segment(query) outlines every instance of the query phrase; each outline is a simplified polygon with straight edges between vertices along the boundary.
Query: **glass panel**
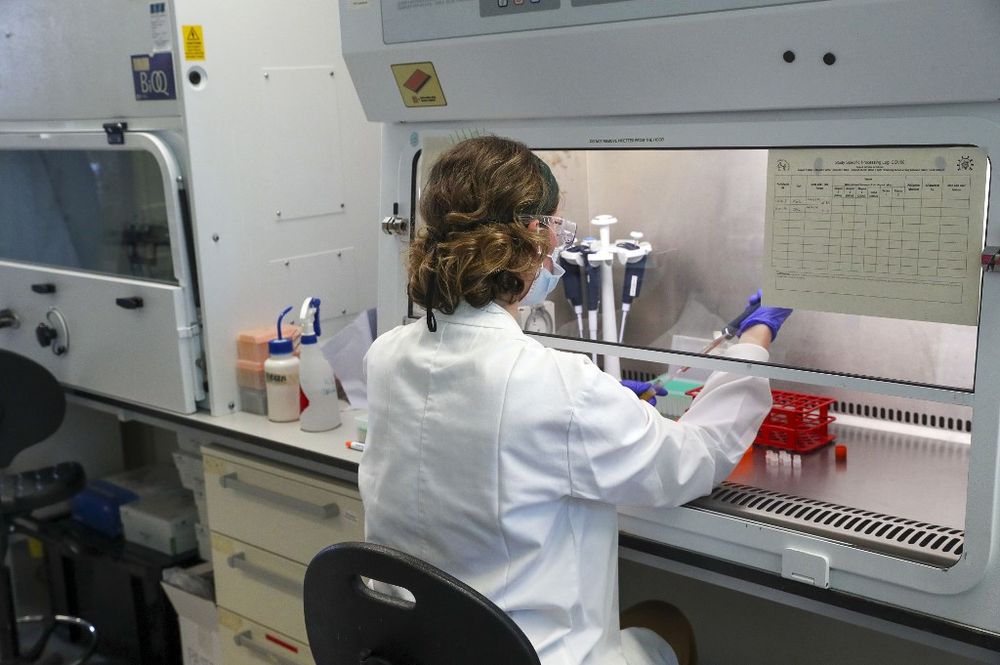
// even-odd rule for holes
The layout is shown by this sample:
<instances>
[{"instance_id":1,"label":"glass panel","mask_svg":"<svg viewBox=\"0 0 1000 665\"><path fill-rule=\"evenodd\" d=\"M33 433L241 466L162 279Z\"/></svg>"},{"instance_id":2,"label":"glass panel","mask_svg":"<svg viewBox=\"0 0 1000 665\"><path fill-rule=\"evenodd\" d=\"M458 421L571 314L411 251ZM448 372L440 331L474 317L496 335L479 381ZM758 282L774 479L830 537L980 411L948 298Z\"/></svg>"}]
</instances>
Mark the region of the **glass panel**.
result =
<instances>
[{"instance_id":1,"label":"glass panel","mask_svg":"<svg viewBox=\"0 0 1000 665\"><path fill-rule=\"evenodd\" d=\"M611 227L611 241L632 240L630 232L642 233L640 241L651 243L640 292L628 311L622 340L625 345L696 352L704 349L720 329L744 310L748 297L760 286L764 245L767 150L667 150L589 151L536 151L551 167L562 189L561 215L578 223L578 242L599 238L600 228L590 221L599 214L613 214L619 222ZM781 365L967 389L973 388L978 327L797 309L791 316L773 347L770 361ZM552 297L555 315L555 335L580 338L580 322L561 287ZM616 258L613 269L617 336L621 333L624 268ZM603 325L590 331L587 302L583 302L583 336L603 338ZM637 365L623 360L623 368ZM693 370L685 378L698 376Z\"/></svg>"},{"instance_id":2,"label":"glass panel","mask_svg":"<svg viewBox=\"0 0 1000 665\"><path fill-rule=\"evenodd\" d=\"M158 163L151 153L135 150L7 150L0 152L0 258L66 268L153 280L175 282L162 176Z\"/></svg>"},{"instance_id":3,"label":"glass panel","mask_svg":"<svg viewBox=\"0 0 1000 665\"><path fill-rule=\"evenodd\" d=\"M625 346L701 353L723 327L744 310L748 298L761 284L764 253L768 150L636 150L536 150L551 167L562 189L559 215L578 223L577 243L586 244L600 237L600 228L590 220L605 213L619 220L611 228L611 242L650 243L639 295L631 304L623 327L622 302L626 272L619 257L613 263L614 330L602 324L599 312L589 316L585 278L581 316L577 315L562 285L550 295L550 302L522 314L522 324L530 331L587 339L620 339ZM787 322L771 351L771 362L785 366L963 389L973 389L978 327L973 326L798 309ZM624 375L653 376L669 372L672 377L696 381L708 373L694 370L677 375L679 369L636 362L623 357L621 363Z\"/></svg>"}]
</instances>

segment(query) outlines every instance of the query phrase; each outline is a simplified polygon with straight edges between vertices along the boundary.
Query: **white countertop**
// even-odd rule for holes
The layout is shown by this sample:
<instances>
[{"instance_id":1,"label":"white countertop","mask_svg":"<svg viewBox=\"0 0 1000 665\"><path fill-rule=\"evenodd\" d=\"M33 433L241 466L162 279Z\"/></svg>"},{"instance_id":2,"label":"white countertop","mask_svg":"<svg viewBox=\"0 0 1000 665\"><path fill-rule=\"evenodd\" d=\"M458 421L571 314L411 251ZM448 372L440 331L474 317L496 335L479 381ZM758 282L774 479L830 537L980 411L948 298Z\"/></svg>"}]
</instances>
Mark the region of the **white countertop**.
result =
<instances>
[{"instance_id":1,"label":"white countertop","mask_svg":"<svg viewBox=\"0 0 1000 665\"><path fill-rule=\"evenodd\" d=\"M213 416L206 412L182 414L114 401L108 401L96 396L68 394L66 399L86 407L115 414L121 421L134 420L173 430L188 429L209 432L227 440L219 442L246 450L253 449L273 458L300 466L328 462L332 466L354 471L361 458L361 452L347 448L345 442L359 439L354 416L368 413L364 410L353 409L345 402L341 402L342 425L325 432L303 432L297 421L282 423L271 422L265 416L242 412Z\"/></svg>"},{"instance_id":2,"label":"white countertop","mask_svg":"<svg viewBox=\"0 0 1000 665\"><path fill-rule=\"evenodd\" d=\"M357 440L358 434L354 416L368 412L350 408L347 403L341 402L341 425L331 430L323 432L306 432L301 430L297 421L282 423L271 422L264 416L242 412L236 412L228 415L216 416L201 412L181 417L191 421L192 425L203 424L232 431L235 434L241 434L259 438L303 451L347 461L357 464L361 457L361 452L347 448L344 442Z\"/></svg>"}]
</instances>

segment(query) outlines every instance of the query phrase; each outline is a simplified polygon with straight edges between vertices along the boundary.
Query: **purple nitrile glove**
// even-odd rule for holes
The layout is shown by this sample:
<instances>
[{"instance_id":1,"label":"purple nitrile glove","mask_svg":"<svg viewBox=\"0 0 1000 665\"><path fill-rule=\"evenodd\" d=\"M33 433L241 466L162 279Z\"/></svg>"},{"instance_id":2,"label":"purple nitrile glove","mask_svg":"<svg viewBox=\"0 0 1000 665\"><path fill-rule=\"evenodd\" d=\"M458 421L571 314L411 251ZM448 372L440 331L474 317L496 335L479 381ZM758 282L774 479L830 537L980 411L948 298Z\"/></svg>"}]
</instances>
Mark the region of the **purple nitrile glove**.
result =
<instances>
[{"instance_id":1,"label":"purple nitrile glove","mask_svg":"<svg viewBox=\"0 0 1000 665\"><path fill-rule=\"evenodd\" d=\"M621 380L622 385L631 390L640 398L644 398L652 405L656 406L656 395L665 396L668 394L667 390L660 385L646 382L631 380Z\"/></svg>"},{"instance_id":2,"label":"purple nitrile glove","mask_svg":"<svg viewBox=\"0 0 1000 665\"><path fill-rule=\"evenodd\" d=\"M761 324L765 325L770 329L772 336L772 341L776 338L779 330L793 310L788 308L770 307L761 306L747 317L739 326L738 334L741 335L751 326ZM759 304L761 301L762 293L759 288L748 300L748 305Z\"/></svg>"}]
</instances>

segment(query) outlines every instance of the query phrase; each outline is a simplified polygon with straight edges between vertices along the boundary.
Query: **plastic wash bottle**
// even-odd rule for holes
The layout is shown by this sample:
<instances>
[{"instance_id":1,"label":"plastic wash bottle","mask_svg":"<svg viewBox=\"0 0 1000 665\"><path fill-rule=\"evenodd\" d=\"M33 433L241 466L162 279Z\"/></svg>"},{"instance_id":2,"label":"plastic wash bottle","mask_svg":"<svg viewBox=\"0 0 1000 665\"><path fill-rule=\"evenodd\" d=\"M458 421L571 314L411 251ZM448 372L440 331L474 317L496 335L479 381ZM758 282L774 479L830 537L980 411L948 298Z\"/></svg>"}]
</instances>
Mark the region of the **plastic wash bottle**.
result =
<instances>
[{"instance_id":1,"label":"plastic wash bottle","mask_svg":"<svg viewBox=\"0 0 1000 665\"><path fill-rule=\"evenodd\" d=\"M300 351L301 372L300 385L300 427L303 431L316 432L326 431L338 427L341 423L340 409L333 370L323 354L318 343L320 332L320 299L311 297L303 302L300 314L301 328Z\"/></svg>"},{"instance_id":2,"label":"plastic wash bottle","mask_svg":"<svg viewBox=\"0 0 1000 665\"><path fill-rule=\"evenodd\" d=\"M288 307L279 316L277 322L277 338L268 342L269 357L264 363L265 383L267 398L267 414L269 420L277 422L287 422L296 420L299 415L299 404L300 360L294 356L293 340L282 337L282 322L285 316L293 307Z\"/></svg>"}]
</instances>

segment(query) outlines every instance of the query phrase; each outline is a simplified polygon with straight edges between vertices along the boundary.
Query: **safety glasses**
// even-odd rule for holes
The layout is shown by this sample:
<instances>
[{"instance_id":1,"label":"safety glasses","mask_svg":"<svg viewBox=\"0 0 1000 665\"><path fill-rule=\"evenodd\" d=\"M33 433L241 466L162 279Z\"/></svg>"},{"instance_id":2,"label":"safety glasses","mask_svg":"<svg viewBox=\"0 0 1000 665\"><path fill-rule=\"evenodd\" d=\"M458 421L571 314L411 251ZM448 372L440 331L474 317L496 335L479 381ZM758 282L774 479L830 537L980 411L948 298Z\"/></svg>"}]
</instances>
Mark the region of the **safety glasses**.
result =
<instances>
[{"instance_id":1,"label":"safety glasses","mask_svg":"<svg viewBox=\"0 0 1000 665\"><path fill-rule=\"evenodd\" d=\"M530 218L539 220L540 226L551 229L555 234L557 238L557 247L568 247L572 245L576 237L577 226L576 223L558 216L545 215L541 215Z\"/></svg>"}]
</instances>

